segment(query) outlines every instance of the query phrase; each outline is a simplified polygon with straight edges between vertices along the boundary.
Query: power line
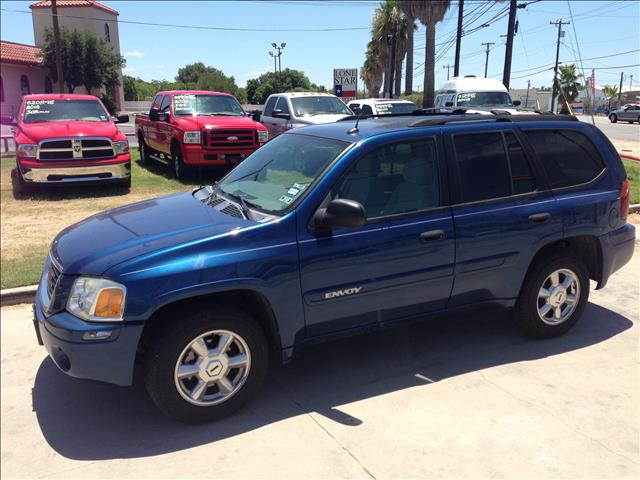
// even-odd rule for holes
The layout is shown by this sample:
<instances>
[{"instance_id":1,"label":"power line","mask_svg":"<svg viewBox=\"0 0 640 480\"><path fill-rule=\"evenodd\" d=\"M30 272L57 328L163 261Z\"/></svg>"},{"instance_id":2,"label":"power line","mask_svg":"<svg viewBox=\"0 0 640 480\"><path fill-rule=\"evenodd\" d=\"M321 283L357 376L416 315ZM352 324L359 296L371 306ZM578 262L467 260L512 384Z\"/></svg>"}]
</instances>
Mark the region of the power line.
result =
<instances>
[{"instance_id":1,"label":"power line","mask_svg":"<svg viewBox=\"0 0 640 480\"><path fill-rule=\"evenodd\" d=\"M348 31L369 30L370 26L364 27L314 28L251 28L229 27L202 26L192 25L168 24L127 20L119 19L118 24L128 24L148 26L188 29L222 31L253 32L274 32L278 33L285 32L329 32ZM77 16L71 15L57 14L57 18L66 18L104 21L104 19L93 17ZM39 15L49 15L48 13L32 12L20 10L1 8L0 11L15 13L19 13Z\"/></svg>"}]
</instances>

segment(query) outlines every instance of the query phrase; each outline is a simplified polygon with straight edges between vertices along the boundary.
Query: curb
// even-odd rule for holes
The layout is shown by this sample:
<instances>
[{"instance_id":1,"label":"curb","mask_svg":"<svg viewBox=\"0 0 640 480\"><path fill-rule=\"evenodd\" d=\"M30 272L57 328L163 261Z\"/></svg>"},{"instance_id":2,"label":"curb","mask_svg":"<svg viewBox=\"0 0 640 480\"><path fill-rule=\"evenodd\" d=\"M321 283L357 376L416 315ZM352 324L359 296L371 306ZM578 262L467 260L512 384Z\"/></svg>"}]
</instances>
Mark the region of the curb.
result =
<instances>
[{"instance_id":1,"label":"curb","mask_svg":"<svg viewBox=\"0 0 640 480\"><path fill-rule=\"evenodd\" d=\"M4 307L5 306L27 303L33 303L34 301L38 285L32 285L30 286L20 287L0 290L0 306Z\"/></svg>"},{"instance_id":2,"label":"curb","mask_svg":"<svg viewBox=\"0 0 640 480\"><path fill-rule=\"evenodd\" d=\"M630 205L629 208L629 213L640 213L640 204L636 204L634 205Z\"/></svg>"},{"instance_id":3,"label":"curb","mask_svg":"<svg viewBox=\"0 0 640 480\"><path fill-rule=\"evenodd\" d=\"M620 157L636 161L640 161L640 157L635 155L630 154L621 152L618 152Z\"/></svg>"}]
</instances>

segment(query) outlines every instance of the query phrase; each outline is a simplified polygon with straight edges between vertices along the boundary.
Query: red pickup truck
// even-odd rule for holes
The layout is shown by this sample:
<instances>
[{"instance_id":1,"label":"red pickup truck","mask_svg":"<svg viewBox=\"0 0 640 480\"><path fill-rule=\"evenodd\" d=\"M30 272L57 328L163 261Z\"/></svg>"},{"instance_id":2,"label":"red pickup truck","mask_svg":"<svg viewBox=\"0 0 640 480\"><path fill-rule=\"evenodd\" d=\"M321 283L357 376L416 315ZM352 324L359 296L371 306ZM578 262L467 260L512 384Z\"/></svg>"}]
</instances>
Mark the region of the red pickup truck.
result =
<instances>
[{"instance_id":1,"label":"red pickup truck","mask_svg":"<svg viewBox=\"0 0 640 480\"><path fill-rule=\"evenodd\" d=\"M167 91L157 93L152 103L149 113L137 115L135 121L139 144L141 161L144 164L152 160L160 161L173 168L176 178L181 179L185 177L192 166L224 166L233 167L268 140L268 132L265 126L249 118L235 97L226 93L207 91Z\"/></svg>"},{"instance_id":2,"label":"red pickup truck","mask_svg":"<svg viewBox=\"0 0 640 480\"><path fill-rule=\"evenodd\" d=\"M17 176L21 189L36 184L84 183L89 182L115 182L131 186L131 170L129 146L126 136L116 127L115 123L126 123L129 119L127 115L112 117L99 99L95 96L71 94L38 94L23 96L17 120L3 119L3 123L15 127L14 136L16 151Z\"/></svg>"}]
</instances>

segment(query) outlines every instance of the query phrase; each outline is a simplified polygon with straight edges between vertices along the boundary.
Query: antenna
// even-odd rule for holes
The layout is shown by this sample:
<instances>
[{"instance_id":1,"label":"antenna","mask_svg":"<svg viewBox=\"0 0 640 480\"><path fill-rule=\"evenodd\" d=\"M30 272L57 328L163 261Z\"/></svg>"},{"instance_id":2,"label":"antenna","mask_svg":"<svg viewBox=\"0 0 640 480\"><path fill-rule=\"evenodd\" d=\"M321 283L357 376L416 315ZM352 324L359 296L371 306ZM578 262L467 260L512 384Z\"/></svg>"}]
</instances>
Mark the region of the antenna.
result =
<instances>
[{"instance_id":1,"label":"antenna","mask_svg":"<svg viewBox=\"0 0 640 480\"><path fill-rule=\"evenodd\" d=\"M358 124L361 117L361 113L358 113L357 116L355 126L351 129L346 132L349 134L355 134L359 132L358 128Z\"/></svg>"}]
</instances>

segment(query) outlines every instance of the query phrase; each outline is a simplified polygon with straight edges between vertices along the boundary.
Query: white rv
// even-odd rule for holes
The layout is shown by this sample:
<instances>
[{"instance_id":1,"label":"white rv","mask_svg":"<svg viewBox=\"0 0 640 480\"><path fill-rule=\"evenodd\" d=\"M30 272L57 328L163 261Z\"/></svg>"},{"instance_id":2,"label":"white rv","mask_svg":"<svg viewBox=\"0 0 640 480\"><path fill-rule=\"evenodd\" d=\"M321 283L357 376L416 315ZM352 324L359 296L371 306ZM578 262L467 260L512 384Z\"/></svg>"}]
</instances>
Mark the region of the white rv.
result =
<instances>
[{"instance_id":1,"label":"white rv","mask_svg":"<svg viewBox=\"0 0 640 480\"><path fill-rule=\"evenodd\" d=\"M516 113L516 107L520 105L520 100L512 101L507 89L500 81L494 79L477 77L473 74L462 77L456 77L444 83L438 91L434 103L434 108L449 109L464 108L469 112L477 110L480 114L492 110L506 111L512 114Z\"/></svg>"}]
</instances>

